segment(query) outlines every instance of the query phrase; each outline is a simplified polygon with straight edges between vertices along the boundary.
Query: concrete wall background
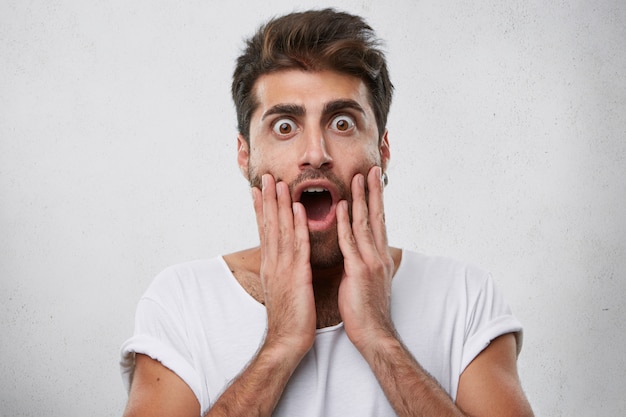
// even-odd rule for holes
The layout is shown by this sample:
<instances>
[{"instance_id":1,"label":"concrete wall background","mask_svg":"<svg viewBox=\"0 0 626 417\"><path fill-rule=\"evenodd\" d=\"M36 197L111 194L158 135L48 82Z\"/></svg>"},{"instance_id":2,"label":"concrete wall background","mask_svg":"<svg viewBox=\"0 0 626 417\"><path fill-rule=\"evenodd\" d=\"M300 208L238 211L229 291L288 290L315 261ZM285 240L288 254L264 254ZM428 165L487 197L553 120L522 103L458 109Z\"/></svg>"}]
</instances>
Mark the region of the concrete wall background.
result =
<instances>
[{"instance_id":1,"label":"concrete wall background","mask_svg":"<svg viewBox=\"0 0 626 417\"><path fill-rule=\"evenodd\" d=\"M243 37L268 17L295 9L334 4L329 1L137 1L1 0L0 5L0 412L1 416L121 416L126 399L117 367L119 345L132 333L135 304L156 272L173 263L210 256L256 244L254 217L246 185L237 170L235 156L235 118L229 95L230 74ZM541 2L537 1L397 1L393 3L346 0L341 7L366 17L386 41L396 95L389 122L392 156L386 199L390 240L399 246L471 260L491 270L526 329L520 366L524 387L538 416L612 416L625 415L626 335L624 297L626 286L626 3L617 0Z\"/></svg>"}]
</instances>

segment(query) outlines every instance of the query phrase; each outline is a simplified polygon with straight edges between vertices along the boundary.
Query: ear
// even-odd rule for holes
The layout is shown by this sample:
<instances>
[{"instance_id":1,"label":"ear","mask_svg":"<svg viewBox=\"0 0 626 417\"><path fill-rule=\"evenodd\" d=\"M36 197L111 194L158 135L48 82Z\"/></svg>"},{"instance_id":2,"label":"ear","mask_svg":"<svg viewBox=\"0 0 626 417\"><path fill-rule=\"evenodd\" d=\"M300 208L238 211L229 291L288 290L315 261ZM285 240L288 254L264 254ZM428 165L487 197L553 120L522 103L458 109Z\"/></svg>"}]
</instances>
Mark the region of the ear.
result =
<instances>
[{"instance_id":1,"label":"ear","mask_svg":"<svg viewBox=\"0 0 626 417\"><path fill-rule=\"evenodd\" d=\"M245 138L240 134L239 134L237 138L237 161L241 172L244 177L249 180L248 168L249 162L249 145Z\"/></svg>"},{"instance_id":2,"label":"ear","mask_svg":"<svg viewBox=\"0 0 626 417\"><path fill-rule=\"evenodd\" d=\"M388 132L386 129L381 140L380 144L381 166L383 172L385 172L387 168L388 163L390 159L390 149L388 137Z\"/></svg>"}]
</instances>

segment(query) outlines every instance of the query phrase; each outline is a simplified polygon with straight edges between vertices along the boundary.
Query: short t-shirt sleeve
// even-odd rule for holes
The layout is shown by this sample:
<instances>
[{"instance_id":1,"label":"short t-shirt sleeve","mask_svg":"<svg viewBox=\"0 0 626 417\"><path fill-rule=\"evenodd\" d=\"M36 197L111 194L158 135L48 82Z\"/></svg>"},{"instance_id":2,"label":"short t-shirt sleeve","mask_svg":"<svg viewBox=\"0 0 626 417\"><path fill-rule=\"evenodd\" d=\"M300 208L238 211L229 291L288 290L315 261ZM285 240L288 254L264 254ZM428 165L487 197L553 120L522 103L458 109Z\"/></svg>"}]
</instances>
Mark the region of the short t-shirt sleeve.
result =
<instances>
[{"instance_id":1,"label":"short t-shirt sleeve","mask_svg":"<svg viewBox=\"0 0 626 417\"><path fill-rule=\"evenodd\" d=\"M167 301L176 298L176 294L181 291L175 271L169 269L158 275L139 302L137 307L135 319L135 328L133 336L122 345L120 363L122 378L128 392L130 388L135 367L135 353L144 354L160 362L166 367L176 373L192 390L200 403L202 394L200 378L194 367L184 320L184 312L175 304ZM171 296L164 299L160 294L167 294Z\"/></svg>"},{"instance_id":2,"label":"short t-shirt sleeve","mask_svg":"<svg viewBox=\"0 0 626 417\"><path fill-rule=\"evenodd\" d=\"M517 341L517 353L521 351L522 341L522 327L520 323L512 314L511 310L490 274L483 273L479 279L468 279L468 298L465 337L461 369L464 370L474 358L484 350L495 338L508 333L514 333Z\"/></svg>"}]
</instances>

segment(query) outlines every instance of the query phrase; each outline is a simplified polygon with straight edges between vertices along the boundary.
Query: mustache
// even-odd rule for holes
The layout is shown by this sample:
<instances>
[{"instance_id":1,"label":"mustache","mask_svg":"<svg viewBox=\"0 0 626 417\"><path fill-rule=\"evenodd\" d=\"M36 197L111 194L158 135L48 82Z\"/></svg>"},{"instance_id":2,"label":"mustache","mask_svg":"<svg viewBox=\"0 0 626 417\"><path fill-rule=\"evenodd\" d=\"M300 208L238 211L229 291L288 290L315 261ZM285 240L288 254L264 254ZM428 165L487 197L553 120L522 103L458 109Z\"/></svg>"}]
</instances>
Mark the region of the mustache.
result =
<instances>
[{"instance_id":1,"label":"mustache","mask_svg":"<svg viewBox=\"0 0 626 417\"><path fill-rule=\"evenodd\" d=\"M306 169L299 173L295 179L288 183L288 186L292 200L294 195L294 190L302 183L306 181L317 180L326 180L332 183L337 190L340 199L346 199L350 204L352 199L351 197L350 186L343 183L332 171L324 169ZM261 175L250 175L250 186L253 187L262 188ZM274 177L277 183L284 180L280 177Z\"/></svg>"},{"instance_id":2,"label":"mustache","mask_svg":"<svg viewBox=\"0 0 626 417\"><path fill-rule=\"evenodd\" d=\"M289 189L292 196L294 195L294 190L303 182L314 180L326 180L332 183L337 190L340 199L351 201L351 194L349 185L344 184L331 170L323 171L310 169L301 172L293 181L289 183Z\"/></svg>"}]
</instances>

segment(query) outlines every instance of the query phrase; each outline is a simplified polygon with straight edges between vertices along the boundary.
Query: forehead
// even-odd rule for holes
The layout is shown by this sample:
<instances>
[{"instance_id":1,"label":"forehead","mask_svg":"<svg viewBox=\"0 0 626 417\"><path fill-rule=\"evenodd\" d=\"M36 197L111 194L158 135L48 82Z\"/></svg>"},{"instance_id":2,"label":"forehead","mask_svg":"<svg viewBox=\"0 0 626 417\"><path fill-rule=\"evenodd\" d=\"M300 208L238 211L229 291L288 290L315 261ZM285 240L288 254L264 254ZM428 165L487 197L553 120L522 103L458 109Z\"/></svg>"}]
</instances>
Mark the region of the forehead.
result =
<instances>
[{"instance_id":1,"label":"forehead","mask_svg":"<svg viewBox=\"0 0 626 417\"><path fill-rule=\"evenodd\" d=\"M258 116L274 106L282 104L295 104L303 107L308 111L321 110L326 103L338 100L352 100L358 103L367 113L373 117L373 113L370 105L368 88L360 78L333 71L305 71L297 69L289 69L262 75L256 81L253 90L257 104L252 116L254 118Z\"/></svg>"}]
</instances>

